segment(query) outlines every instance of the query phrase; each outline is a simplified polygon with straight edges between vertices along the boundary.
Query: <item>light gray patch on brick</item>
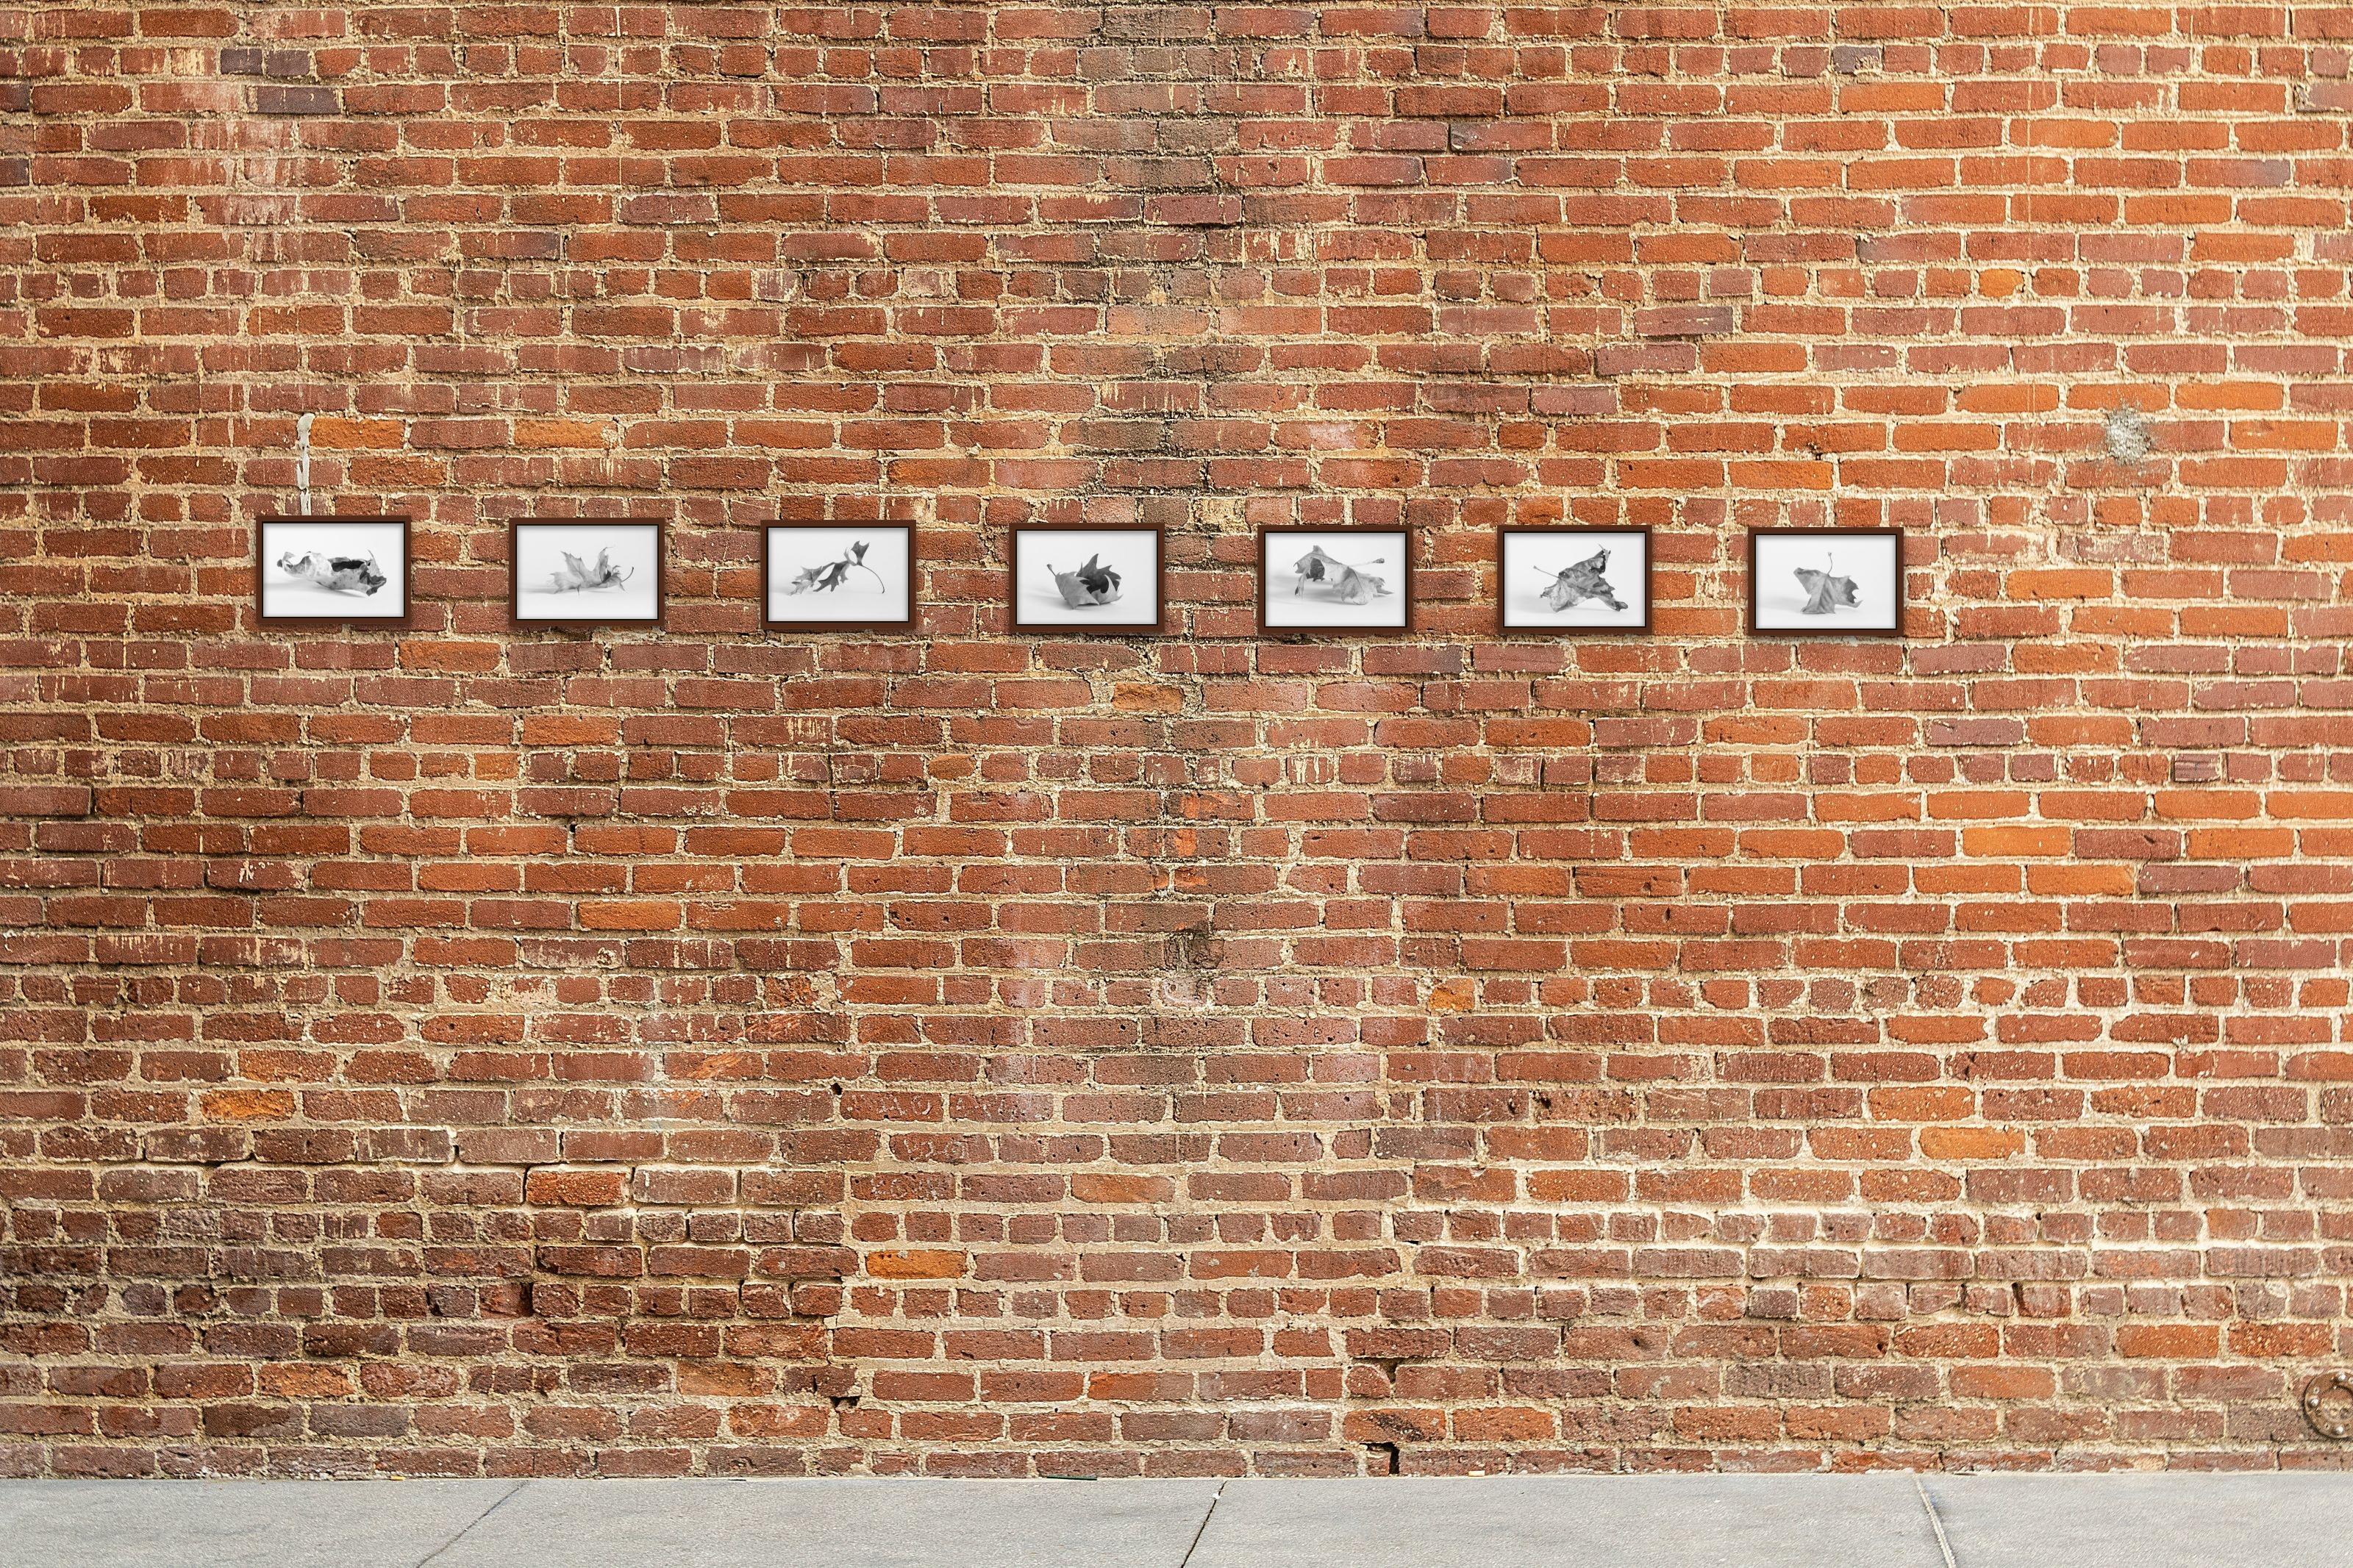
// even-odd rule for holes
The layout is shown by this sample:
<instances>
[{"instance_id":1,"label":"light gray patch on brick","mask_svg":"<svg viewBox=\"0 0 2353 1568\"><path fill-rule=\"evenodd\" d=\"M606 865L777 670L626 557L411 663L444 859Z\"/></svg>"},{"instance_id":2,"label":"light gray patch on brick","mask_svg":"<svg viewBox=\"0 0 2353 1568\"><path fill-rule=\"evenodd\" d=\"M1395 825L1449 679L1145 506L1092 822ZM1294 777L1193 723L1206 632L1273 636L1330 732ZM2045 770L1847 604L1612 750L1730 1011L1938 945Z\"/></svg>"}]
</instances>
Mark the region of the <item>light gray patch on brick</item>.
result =
<instances>
[{"instance_id":1,"label":"light gray patch on brick","mask_svg":"<svg viewBox=\"0 0 2353 1568\"><path fill-rule=\"evenodd\" d=\"M2154 445L2154 433L2147 418L2138 409L2129 406L2118 406L2111 411L2105 419L2104 440L2108 456L2118 462L2137 463L2147 458Z\"/></svg>"}]
</instances>

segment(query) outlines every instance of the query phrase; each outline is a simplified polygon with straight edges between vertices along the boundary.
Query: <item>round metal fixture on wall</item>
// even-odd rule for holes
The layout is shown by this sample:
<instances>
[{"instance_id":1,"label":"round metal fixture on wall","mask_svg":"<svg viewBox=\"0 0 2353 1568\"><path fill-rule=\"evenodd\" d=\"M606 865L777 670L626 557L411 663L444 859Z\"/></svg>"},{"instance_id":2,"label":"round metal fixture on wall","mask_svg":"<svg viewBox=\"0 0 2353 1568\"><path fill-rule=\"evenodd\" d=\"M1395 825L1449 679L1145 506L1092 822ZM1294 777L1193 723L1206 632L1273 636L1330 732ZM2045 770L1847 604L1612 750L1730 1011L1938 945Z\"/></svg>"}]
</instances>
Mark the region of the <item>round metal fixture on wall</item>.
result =
<instances>
[{"instance_id":1,"label":"round metal fixture on wall","mask_svg":"<svg viewBox=\"0 0 2353 1568\"><path fill-rule=\"evenodd\" d=\"M2353 1436L2353 1373L2340 1371L2317 1374L2305 1382L2299 1401L2306 1418L2316 1433L2325 1437L2340 1441Z\"/></svg>"}]
</instances>

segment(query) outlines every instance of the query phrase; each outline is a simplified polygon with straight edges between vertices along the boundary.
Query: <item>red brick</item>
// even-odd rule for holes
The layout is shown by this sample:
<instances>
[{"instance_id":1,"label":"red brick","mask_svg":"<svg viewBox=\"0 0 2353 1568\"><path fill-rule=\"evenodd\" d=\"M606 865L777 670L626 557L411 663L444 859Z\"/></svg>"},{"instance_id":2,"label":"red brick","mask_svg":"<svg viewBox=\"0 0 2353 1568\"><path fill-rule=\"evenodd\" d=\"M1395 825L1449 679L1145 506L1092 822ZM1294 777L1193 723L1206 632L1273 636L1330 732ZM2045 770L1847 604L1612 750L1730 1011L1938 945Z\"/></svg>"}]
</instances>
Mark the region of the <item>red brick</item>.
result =
<instances>
[{"instance_id":1,"label":"red brick","mask_svg":"<svg viewBox=\"0 0 2353 1568\"><path fill-rule=\"evenodd\" d=\"M43 132L7 159L0 454L0 1307L15 1471L59 1475L560 1472L987 1474L1450 1473L1500 1468L1937 1465L2262 1468L2301 1459L2292 1390L2343 1347L2353 773L2342 231L2326 147L2346 102L2339 18L2279 10L1363 6L1219 11L1179 38L1135 7L185 9L132 3L16 59ZM250 523L295 504L294 425L308 412L319 507L415 513L417 616L400 633L256 626ZM545 511L658 517L671 530L666 628L518 635L506 625L505 521ZM1159 640L1006 636L1006 531L1023 520L1165 526L1176 635ZM916 520L925 607L915 636L773 636L759 629L760 522ZM1379 642L1253 637L1256 528L1354 521L1413 530L1419 627ZM1838 523L1908 531L1906 640L1746 639L1744 531ZM1490 601L1498 525L1649 526L1660 570L1649 637L1499 637ZM260 116L268 166L195 154Z\"/></svg>"}]
</instances>

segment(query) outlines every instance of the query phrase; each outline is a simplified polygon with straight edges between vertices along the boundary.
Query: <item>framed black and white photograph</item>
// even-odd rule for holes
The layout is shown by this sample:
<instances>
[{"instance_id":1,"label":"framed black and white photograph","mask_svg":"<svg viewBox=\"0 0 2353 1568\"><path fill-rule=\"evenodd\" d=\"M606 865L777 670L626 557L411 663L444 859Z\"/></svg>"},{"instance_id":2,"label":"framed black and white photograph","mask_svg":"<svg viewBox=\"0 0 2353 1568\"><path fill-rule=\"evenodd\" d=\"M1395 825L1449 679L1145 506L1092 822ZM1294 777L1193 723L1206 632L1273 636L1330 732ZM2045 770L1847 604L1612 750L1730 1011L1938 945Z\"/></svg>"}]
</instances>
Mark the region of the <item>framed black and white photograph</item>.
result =
<instances>
[{"instance_id":1,"label":"framed black and white photograph","mask_svg":"<svg viewBox=\"0 0 2353 1568\"><path fill-rule=\"evenodd\" d=\"M770 629L809 631L906 631L914 625L914 528L911 523L883 523L855 525L779 523L764 527L765 625Z\"/></svg>"},{"instance_id":2,"label":"framed black and white photograph","mask_svg":"<svg viewBox=\"0 0 2353 1568\"><path fill-rule=\"evenodd\" d=\"M661 522L615 519L514 521L511 535L511 613L516 626L592 626L659 624L663 612L664 532Z\"/></svg>"},{"instance_id":3,"label":"framed black and white photograph","mask_svg":"<svg viewBox=\"0 0 2353 1568\"><path fill-rule=\"evenodd\" d=\"M1081 526L1016 525L1011 536L1009 585L1012 627L1018 631L1149 634L1162 630L1165 593L1165 552L1162 530L1153 525Z\"/></svg>"},{"instance_id":4,"label":"framed black and white photograph","mask_svg":"<svg viewBox=\"0 0 2353 1568\"><path fill-rule=\"evenodd\" d=\"M1649 528L1506 527L1499 531L1499 610L1504 631L1565 634L1649 631L1651 624L1651 541Z\"/></svg>"},{"instance_id":5,"label":"framed black and white photograph","mask_svg":"<svg viewBox=\"0 0 2353 1568\"><path fill-rule=\"evenodd\" d=\"M263 624L329 626L406 624L410 608L409 519L403 517L271 517L259 520L256 534L257 614Z\"/></svg>"},{"instance_id":6,"label":"framed black and white photograph","mask_svg":"<svg viewBox=\"0 0 2353 1568\"><path fill-rule=\"evenodd\" d=\"M1749 631L1754 634L1845 637L1900 635L1903 603L1903 532L1898 529L1752 531L1749 535Z\"/></svg>"},{"instance_id":7,"label":"framed black and white photograph","mask_svg":"<svg viewBox=\"0 0 2353 1568\"><path fill-rule=\"evenodd\" d=\"M1279 527L1261 531L1259 622L1261 631L1383 633L1411 630L1413 617L1409 561L1410 534L1404 529L1352 528L1323 529Z\"/></svg>"}]
</instances>

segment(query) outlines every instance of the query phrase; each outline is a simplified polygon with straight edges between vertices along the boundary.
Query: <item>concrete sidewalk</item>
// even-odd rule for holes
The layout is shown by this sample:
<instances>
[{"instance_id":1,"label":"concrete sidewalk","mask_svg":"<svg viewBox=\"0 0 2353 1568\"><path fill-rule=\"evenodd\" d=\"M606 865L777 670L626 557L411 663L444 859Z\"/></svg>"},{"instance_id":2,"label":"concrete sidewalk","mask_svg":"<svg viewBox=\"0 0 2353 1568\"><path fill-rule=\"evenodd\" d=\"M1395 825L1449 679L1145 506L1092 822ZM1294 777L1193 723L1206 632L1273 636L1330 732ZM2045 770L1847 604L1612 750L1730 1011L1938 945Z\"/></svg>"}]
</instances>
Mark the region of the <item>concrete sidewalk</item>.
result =
<instances>
[{"instance_id":1,"label":"concrete sidewalk","mask_svg":"<svg viewBox=\"0 0 2353 1568\"><path fill-rule=\"evenodd\" d=\"M747 1481L0 1482L0 1568L1969 1568L2045 1563L2071 1568L2343 1568L2353 1562L2353 1472L2234 1475L1515 1478L1192 1481L1013 1482L848 1479Z\"/></svg>"}]
</instances>

